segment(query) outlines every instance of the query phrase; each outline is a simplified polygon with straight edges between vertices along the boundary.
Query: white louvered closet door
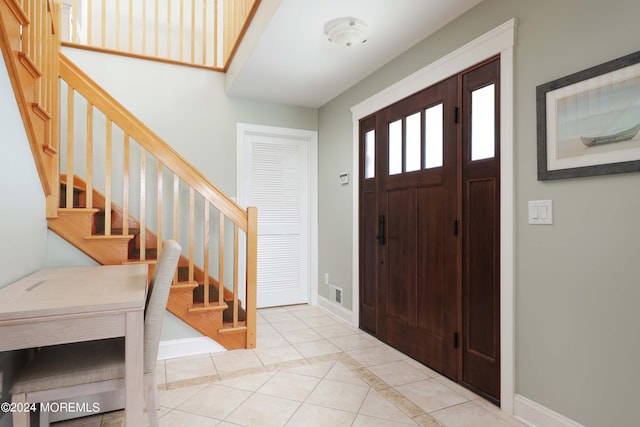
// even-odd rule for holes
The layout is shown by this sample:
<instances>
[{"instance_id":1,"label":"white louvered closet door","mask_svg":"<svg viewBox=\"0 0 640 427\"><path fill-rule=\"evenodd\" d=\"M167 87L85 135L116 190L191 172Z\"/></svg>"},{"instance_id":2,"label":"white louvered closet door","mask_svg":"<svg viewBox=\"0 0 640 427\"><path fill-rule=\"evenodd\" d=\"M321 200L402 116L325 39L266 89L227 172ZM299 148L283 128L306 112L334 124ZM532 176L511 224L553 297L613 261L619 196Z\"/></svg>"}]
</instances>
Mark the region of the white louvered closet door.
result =
<instances>
[{"instance_id":1,"label":"white louvered closet door","mask_svg":"<svg viewBox=\"0 0 640 427\"><path fill-rule=\"evenodd\" d=\"M248 182L250 188L245 188L248 204L258 207L258 264L257 268L258 290L257 301L258 307L265 307L303 303L308 302L309 274L309 208L308 183L309 153L308 140L264 135L252 135L248 139L249 145L245 151L246 161L250 162Z\"/></svg>"}]
</instances>

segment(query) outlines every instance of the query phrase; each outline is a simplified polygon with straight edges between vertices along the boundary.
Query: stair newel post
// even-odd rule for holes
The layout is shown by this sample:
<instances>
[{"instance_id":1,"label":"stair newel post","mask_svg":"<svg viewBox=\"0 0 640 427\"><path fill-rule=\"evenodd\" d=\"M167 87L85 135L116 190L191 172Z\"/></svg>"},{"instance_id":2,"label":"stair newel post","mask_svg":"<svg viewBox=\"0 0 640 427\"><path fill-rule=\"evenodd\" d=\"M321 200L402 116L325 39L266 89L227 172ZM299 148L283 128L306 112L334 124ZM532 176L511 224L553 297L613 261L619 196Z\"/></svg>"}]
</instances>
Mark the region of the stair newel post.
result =
<instances>
[{"instance_id":1,"label":"stair newel post","mask_svg":"<svg viewBox=\"0 0 640 427\"><path fill-rule=\"evenodd\" d=\"M246 338L246 349L256 348L256 320L257 298L257 236L258 228L257 207L247 207L247 247L246 262L247 266L246 277L246 325L247 329Z\"/></svg>"}]
</instances>

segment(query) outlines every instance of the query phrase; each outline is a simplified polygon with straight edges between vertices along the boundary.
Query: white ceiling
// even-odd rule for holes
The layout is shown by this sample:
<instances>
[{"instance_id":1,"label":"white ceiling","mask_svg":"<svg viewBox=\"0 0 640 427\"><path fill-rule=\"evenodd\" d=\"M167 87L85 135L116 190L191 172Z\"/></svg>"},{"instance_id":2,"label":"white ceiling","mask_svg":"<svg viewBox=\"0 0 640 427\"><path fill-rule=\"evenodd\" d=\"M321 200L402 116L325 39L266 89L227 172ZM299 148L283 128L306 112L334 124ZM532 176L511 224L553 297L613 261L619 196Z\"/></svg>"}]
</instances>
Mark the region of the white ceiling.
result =
<instances>
[{"instance_id":1,"label":"white ceiling","mask_svg":"<svg viewBox=\"0 0 640 427\"><path fill-rule=\"evenodd\" d=\"M316 108L321 106L420 41L480 2L482 0L262 0L260 7L230 68L227 77L227 92L230 96L269 100L282 103ZM366 43L349 47L329 43L323 31L327 22L339 17L354 17L363 21L370 27Z\"/></svg>"}]
</instances>

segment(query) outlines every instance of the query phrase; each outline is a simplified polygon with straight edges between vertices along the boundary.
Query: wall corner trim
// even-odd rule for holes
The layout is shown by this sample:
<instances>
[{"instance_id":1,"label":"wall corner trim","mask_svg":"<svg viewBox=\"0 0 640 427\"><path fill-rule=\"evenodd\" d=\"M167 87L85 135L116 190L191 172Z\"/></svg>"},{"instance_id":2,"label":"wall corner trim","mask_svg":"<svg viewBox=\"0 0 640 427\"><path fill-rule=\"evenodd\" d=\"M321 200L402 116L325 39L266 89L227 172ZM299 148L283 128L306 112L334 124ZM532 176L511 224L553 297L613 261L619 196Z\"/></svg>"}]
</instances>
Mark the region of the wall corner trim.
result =
<instances>
[{"instance_id":1,"label":"wall corner trim","mask_svg":"<svg viewBox=\"0 0 640 427\"><path fill-rule=\"evenodd\" d=\"M514 399L514 416L527 425L533 427L584 427L584 426L533 401L521 395L515 394Z\"/></svg>"}]
</instances>

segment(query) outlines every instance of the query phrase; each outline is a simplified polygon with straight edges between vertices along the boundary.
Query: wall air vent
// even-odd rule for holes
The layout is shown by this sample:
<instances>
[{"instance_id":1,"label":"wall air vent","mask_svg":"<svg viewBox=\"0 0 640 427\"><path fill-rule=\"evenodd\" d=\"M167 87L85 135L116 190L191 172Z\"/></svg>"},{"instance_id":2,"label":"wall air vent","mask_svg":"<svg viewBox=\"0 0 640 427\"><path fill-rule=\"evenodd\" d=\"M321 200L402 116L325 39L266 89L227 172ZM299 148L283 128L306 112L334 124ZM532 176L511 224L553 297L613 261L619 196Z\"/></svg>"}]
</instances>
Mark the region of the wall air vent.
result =
<instances>
[{"instance_id":1,"label":"wall air vent","mask_svg":"<svg viewBox=\"0 0 640 427\"><path fill-rule=\"evenodd\" d=\"M342 288L337 287L333 285L329 285L330 295L330 300L335 303L341 306L342 306L342 292L343 292Z\"/></svg>"}]
</instances>

